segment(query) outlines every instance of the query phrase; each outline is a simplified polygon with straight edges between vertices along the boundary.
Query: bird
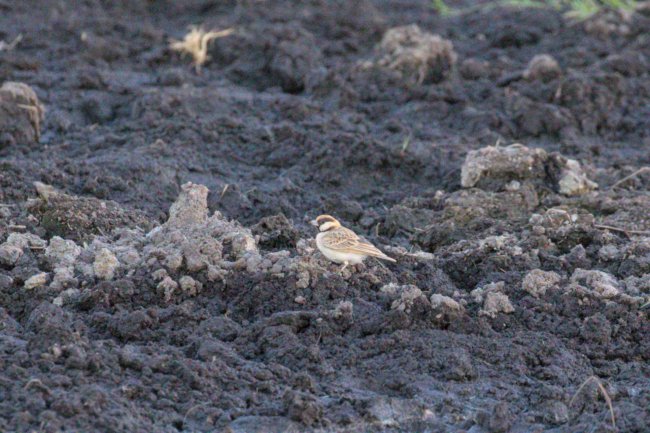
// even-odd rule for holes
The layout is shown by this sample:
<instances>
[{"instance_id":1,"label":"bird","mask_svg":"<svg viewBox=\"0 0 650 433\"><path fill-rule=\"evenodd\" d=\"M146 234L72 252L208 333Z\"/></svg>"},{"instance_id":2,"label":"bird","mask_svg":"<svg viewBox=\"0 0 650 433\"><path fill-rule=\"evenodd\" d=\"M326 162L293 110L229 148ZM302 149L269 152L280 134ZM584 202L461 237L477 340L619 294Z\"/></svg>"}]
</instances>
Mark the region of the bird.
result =
<instances>
[{"instance_id":1,"label":"bird","mask_svg":"<svg viewBox=\"0 0 650 433\"><path fill-rule=\"evenodd\" d=\"M393 262L397 261L388 256L366 240L362 239L355 233L351 230L342 226L338 220L331 215L323 214L314 219L311 224L319 228L319 232L316 237L316 243L318 248L324 256L333 262L343 265L341 272L349 265L354 265L362 263L369 256Z\"/></svg>"}]
</instances>

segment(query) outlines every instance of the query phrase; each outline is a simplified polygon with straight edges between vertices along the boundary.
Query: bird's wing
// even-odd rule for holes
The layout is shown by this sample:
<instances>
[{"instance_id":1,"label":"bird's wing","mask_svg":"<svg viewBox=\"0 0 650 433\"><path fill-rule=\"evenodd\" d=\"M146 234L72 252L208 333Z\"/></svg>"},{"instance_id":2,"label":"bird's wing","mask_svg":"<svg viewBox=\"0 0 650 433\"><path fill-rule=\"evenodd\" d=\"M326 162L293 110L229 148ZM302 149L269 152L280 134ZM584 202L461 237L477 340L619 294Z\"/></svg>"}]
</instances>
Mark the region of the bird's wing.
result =
<instances>
[{"instance_id":1,"label":"bird's wing","mask_svg":"<svg viewBox=\"0 0 650 433\"><path fill-rule=\"evenodd\" d=\"M376 257L388 260L394 261L393 259L387 256L373 245L370 243L360 238L352 231L346 228L342 227L328 233L327 236L324 236L323 243L326 247L336 251L359 254Z\"/></svg>"}]
</instances>

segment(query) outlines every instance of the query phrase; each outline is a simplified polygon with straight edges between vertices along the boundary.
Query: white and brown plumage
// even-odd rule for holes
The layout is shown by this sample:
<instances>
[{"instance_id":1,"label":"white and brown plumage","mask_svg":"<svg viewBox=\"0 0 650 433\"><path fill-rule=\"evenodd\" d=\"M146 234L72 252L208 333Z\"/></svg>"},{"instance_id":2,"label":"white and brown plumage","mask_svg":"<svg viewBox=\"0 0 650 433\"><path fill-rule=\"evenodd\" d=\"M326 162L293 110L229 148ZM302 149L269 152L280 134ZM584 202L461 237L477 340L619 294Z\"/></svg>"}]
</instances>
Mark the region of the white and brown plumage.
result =
<instances>
[{"instance_id":1,"label":"white and brown plumage","mask_svg":"<svg viewBox=\"0 0 650 433\"><path fill-rule=\"evenodd\" d=\"M361 239L358 235L351 230L343 227L337 219L329 215L321 215L311 222L311 223L319 228L320 233L316 237L316 243L319 250L330 260L344 265L341 270L345 269L349 264L355 265L363 262L368 256L390 261L395 263L395 260L387 256L373 245L365 240Z\"/></svg>"}]
</instances>

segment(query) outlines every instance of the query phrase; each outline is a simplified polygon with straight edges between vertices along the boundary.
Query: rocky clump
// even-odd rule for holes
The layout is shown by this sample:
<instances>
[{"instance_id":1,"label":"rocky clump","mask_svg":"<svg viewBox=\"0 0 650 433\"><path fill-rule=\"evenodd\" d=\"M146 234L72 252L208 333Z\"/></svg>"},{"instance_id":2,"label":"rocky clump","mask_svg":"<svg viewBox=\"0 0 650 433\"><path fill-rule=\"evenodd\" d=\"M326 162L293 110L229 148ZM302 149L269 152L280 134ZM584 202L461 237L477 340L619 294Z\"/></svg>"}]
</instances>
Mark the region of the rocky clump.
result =
<instances>
[{"instance_id":1,"label":"rocky clump","mask_svg":"<svg viewBox=\"0 0 650 433\"><path fill-rule=\"evenodd\" d=\"M430 300L433 321L440 325L445 325L450 323L460 317L465 311L462 305L451 297L436 293L431 295Z\"/></svg>"},{"instance_id":2,"label":"rocky clump","mask_svg":"<svg viewBox=\"0 0 650 433\"><path fill-rule=\"evenodd\" d=\"M93 265L93 269L96 277L100 279L107 280L111 280L115 275L116 270L119 266L119 262L116 257L114 253L107 248L103 248L95 254L95 259Z\"/></svg>"},{"instance_id":3,"label":"rocky clump","mask_svg":"<svg viewBox=\"0 0 650 433\"><path fill-rule=\"evenodd\" d=\"M218 273L217 269L232 268L237 260L240 266L245 266L247 259L259 256L256 242L250 230L233 221L229 221L216 211L212 216L208 216L207 198L208 190L205 186L188 183L182 186L181 194L171 207L168 222L152 230L147 236L146 244L143 250L144 259L150 265L157 261L162 266L170 272L175 273L183 271L196 272L207 270L210 274Z\"/></svg>"},{"instance_id":4,"label":"rocky clump","mask_svg":"<svg viewBox=\"0 0 650 433\"><path fill-rule=\"evenodd\" d=\"M413 285L408 285L404 286L399 286L395 289L399 297L392 302L391 309L406 313L411 315L411 311L416 303L421 301L423 302L427 302L426 298L421 290L417 287Z\"/></svg>"},{"instance_id":5,"label":"rocky clump","mask_svg":"<svg viewBox=\"0 0 650 433\"><path fill-rule=\"evenodd\" d=\"M46 242L37 236L30 233L11 233L3 244L0 245L0 264L9 267L13 267L23 255L26 249L41 249L45 247Z\"/></svg>"},{"instance_id":6,"label":"rocky clump","mask_svg":"<svg viewBox=\"0 0 650 433\"><path fill-rule=\"evenodd\" d=\"M530 148L518 143L506 147L494 146L488 146L481 149L469 152L461 169L461 185L465 188L477 187L485 190L498 191L505 189L514 182L523 182L532 183L541 187L549 187L564 195L571 196L584 194L597 188L597 184L588 179L579 162L572 159L568 159L557 153L549 154L541 148Z\"/></svg>"},{"instance_id":7,"label":"rocky clump","mask_svg":"<svg viewBox=\"0 0 650 433\"><path fill-rule=\"evenodd\" d=\"M482 304L482 307L478 314L494 318L500 313L508 314L514 312L514 307L508 297L504 292L505 288L505 281L498 281L500 282L490 283L474 290L470 293L476 303Z\"/></svg>"},{"instance_id":8,"label":"rocky clump","mask_svg":"<svg viewBox=\"0 0 650 433\"><path fill-rule=\"evenodd\" d=\"M324 275L332 264L317 253L312 241L298 240L296 246L297 255L293 256L286 250L266 252L259 249L257 241L251 230L217 212L210 215L207 204L208 189L202 185L187 183L182 186L178 199L171 205L167 221L146 233L140 229L123 228L112 230L106 225L106 234L94 236L89 245L80 246L73 240L55 236L48 242L32 234L11 234L0 247L0 259L3 265L14 266L27 248L34 249L44 257L47 272L36 274L25 283L26 288L31 289L47 285L57 293L67 290L56 298L61 306L80 294L74 290L95 280L111 281L143 270L151 276L151 288L167 302L178 296L195 296L201 292L206 282L225 282L228 275L265 273L272 278L288 278L294 290L304 290ZM279 227L278 233L271 232L273 238L297 238L297 233L285 217L268 219L264 226ZM42 198L38 200L38 206L48 206L61 201L75 203L81 199L63 195L40 184ZM416 298L409 297L410 291L406 290L395 309L409 312ZM94 223L101 215L85 215L80 213L78 219ZM298 293L296 297L303 305L308 301ZM350 279L353 273L345 272L341 278ZM258 239L264 234L258 226ZM419 292L421 298L427 304L426 297ZM91 240L86 232L84 239Z\"/></svg>"},{"instance_id":9,"label":"rocky clump","mask_svg":"<svg viewBox=\"0 0 650 433\"><path fill-rule=\"evenodd\" d=\"M523 74L524 78L531 81L539 80L544 81L549 81L560 76L562 71L557 61L551 56L547 54L541 54L533 57L527 66Z\"/></svg>"},{"instance_id":10,"label":"rocky clump","mask_svg":"<svg viewBox=\"0 0 650 433\"><path fill-rule=\"evenodd\" d=\"M496 317L497 313L503 313L508 314L514 312L514 308L507 295L503 293L499 292L490 292L486 295L482 310L481 309L480 314L488 316L492 318Z\"/></svg>"},{"instance_id":11,"label":"rocky clump","mask_svg":"<svg viewBox=\"0 0 650 433\"><path fill-rule=\"evenodd\" d=\"M440 82L447 77L457 60L457 56L450 41L439 36L422 31L416 24L392 28L385 33L378 47L380 57L376 64L397 71L404 80L416 84Z\"/></svg>"},{"instance_id":12,"label":"rocky clump","mask_svg":"<svg viewBox=\"0 0 650 433\"><path fill-rule=\"evenodd\" d=\"M522 283L522 289L535 297L539 297L544 295L548 289L552 288L557 286L561 280L561 277L555 272L549 272L538 269L534 269L526 274Z\"/></svg>"},{"instance_id":13,"label":"rocky clump","mask_svg":"<svg viewBox=\"0 0 650 433\"><path fill-rule=\"evenodd\" d=\"M47 283L48 278L48 274L44 272L39 273L34 275L27 279L24 284L24 288L28 290L43 286Z\"/></svg>"},{"instance_id":14,"label":"rocky clump","mask_svg":"<svg viewBox=\"0 0 650 433\"><path fill-rule=\"evenodd\" d=\"M55 289L60 289L71 286L76 286L78 281L74 276L74 268L78 257L81 253L82 249L72 240L65 240L55 235L50 241L48 246L45 250L45 257L54 271L54 275L53 280L50 286Z\"/></svg>"},{"instance_id":15,"label":"rocky clump","mask_svg":"<svg viewBox=\"0 0 650 433\"><path fill-rule=\"evenodd\" d=\"M608 299L616 296L621 293L619 281L612 275L603 271L595 270L576 269L570 279L572 283L574 283L573 289L577 291L581 289L585 290L593 294L599 298Z\"/></svg>"},{"instance_id":16,"label":"rocky clump","mask_svg":"<svg viewBox=\"0 0 650 433\"><path fill-rule=\"evenodd\" d=\"M125 208L116 202L100 200L93 197L83 197L73 196L57 191L50 186L39 182L34 182L40 198L29 202L29 209L40 221L42 227L51 235L78 241L89 241L93 235L106 235L116 228L126 227L146 229L153 227L149 218L139 211Z\"/></svg>"},{"instance_id":17,"label":"rocky clump","mask_svg":"<svg viewBox=\"0 0 650 433\"><path fill-rule=\"evenodd\" d=\"M0 148L15 143L30 143L37 142L40 138L40 127L44 114L44 109L33 89L24 83L16 82L4 82L0 89Z\"/></svg>"}]
</instances>

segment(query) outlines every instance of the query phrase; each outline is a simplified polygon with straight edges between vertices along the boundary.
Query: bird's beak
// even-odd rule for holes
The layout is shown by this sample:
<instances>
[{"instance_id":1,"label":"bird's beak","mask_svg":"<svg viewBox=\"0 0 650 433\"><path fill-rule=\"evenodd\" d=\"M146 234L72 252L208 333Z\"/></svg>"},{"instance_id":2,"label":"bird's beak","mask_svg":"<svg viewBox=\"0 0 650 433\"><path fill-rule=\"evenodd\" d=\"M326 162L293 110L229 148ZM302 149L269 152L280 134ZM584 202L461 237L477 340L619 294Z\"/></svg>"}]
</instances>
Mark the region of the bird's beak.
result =
<instances>
[{"instance_id":1,"label":"bird's beak","mask_svg":"<svg viewBox=\"0 0 650 433\"><path fill-rule=\"evenodd\" d=\"M311 219L310 224L316 227L318 227L319 226L317 221L316 220L312 220Z\"/></svg>"}]
</instances>

